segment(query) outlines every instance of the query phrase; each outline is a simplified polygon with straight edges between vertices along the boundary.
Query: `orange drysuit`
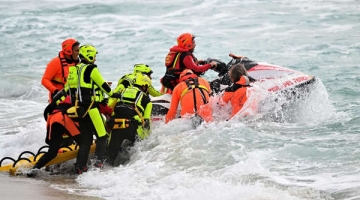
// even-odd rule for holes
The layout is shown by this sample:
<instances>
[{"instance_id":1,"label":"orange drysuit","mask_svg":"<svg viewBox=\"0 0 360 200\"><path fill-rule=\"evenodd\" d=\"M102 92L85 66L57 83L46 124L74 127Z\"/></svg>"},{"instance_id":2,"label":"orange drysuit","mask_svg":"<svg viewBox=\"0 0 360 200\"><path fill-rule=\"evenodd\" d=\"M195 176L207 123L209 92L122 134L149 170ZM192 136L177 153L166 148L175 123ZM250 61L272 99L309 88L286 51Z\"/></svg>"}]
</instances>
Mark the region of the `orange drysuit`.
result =
<instances>
[{"instance_id":1,"label":"orange drysuit","mask_svg":"<svg viewBox=\"0 0 360 200\"><path fill-rule=\"evenodd\" d=\"M59 91L63 89L69 72L69 66L75 66L78 62L71 61L65 58L64 52L60 51L58 56L52 59L48 64L45 71L41 81L41 83L49 92L49 101L50 103L52 99L52 95L54 95L55 90L59 90Z\"/></svg>"},{"instance_id":2,"label":"orange drysuit","mask_svg":"<svg viewBox=\"0 0 360 200\"><path fill-rule=\"evenodd\" d=\"M182 117L187 114L193 114L195 113L201 117L207 122L212 121L212 110L211 105L207 102L209 102L209 95L211 92L210 84L204 78L198 77L193 79L191 78L181 82L175 87L172 93L172 98L170 108L166 116L165 123L167 123L171 120L175 118L179 101L181 105L181 111L180 115ZM195 93L195 98L193 97ZM196 105L195 108L194 101Z\"/></svg>"},{"instance_id":3,"label":"orange drysuit","mask_svg":"<svg viewBox=\"0 0 360 200\"><path fill-rule=\"evenodd\" d=\"M226 103L230 101L231 101L232 107L232 109L231 118L242 109L243 106L247 100L247 90L249 86L249 82L246 78L245 76L241 76L239 80L240 81L235 82L232 86L226 89L222 97L222 102L220 103Z\"/></svg>"},{"instance_id":4,"label":"orange drysuit","mask_svg":"<svg viewBox=\"0 0 360 200\"><path fill-rule=\"evenodd\" d=\"M46 142L48 143L49 140L51 140L53 130L52 129L53 124L56 123L60 124L60 125L66 129L68 134L71 134L68 136L76 136L80 134L79 128L79 124L78 122L74 122L67 114L64 114L64 111L71 107L70 96L67 96L63 101L59 103L58 108L59 109L56 109L50 113L47 114L49 114L46 121L47 121L47 137Z\"/></svg>"}]
</instances>

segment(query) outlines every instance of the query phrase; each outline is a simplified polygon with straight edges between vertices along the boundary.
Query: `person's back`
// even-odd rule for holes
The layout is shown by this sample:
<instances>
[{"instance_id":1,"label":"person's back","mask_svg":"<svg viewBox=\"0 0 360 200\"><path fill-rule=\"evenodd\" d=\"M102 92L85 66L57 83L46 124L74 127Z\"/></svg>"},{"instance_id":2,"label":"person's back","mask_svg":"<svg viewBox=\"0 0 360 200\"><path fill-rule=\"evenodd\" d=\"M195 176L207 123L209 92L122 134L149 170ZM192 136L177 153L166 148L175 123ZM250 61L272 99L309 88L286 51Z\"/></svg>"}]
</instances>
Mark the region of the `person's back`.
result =
<instances>
[{"instance_id":1,"label":"person's back","mask_svg":"<svg viewBox=\"0 0 360 200\"><path fill-rule=\"evenodd\" d=\"M243 77L241 77L239 81L235 82L235 84L230 87L226 89L222 97L222 101L226 103L230 101L232 106L232 108L231 117L232 117L241 110L243 106L247 100L247 90L246 79L244 75Z\"/></svg>"},{"instance_id":2,"label":"person's back","mask_svg":"<svg viewBox=\"0 0 360 200\"><path fill-rule=\"evenodd\" d=\"M49 102L51 102L54 95L59 91L63 89L66 83L66 79L69 71L69 67L78 64L79 60L78 56L79 54L79 42L71 38L66 40L62 44L62 49L59 53L57 57L53 58L48 64L42 78L41 83L49 92Z\"/></svg>"},{"instance_id":3,"label":"person's back","mask_svg":"<svg viewBox=\"0 0 360 200\"><path fill-rule=\"evenodd\" d=\"M167 68L166 72L164 76L161 80L162 85L168 89L173 90L175 86L179 83L179 77L181 72L185 69L191 69L195 74L199 75L205 72L211 68L216 67L217 63L213 62L202 65L200 65L197 59L193 54L194 50L196 46L195 40L195 36L189 33L182 33L177 39L178 45L171 48L165 59L165 65ZM162 91L166 91L163 88Z\"/></svg>"},{"instance_id":4,"label":"person's back","mask_svg":"<svg viewBox=\"0 0 360 200\"><path fill-rule=\"evenodd\" d=\"M182 118L183 117L195 114L200 117L207 122L212 121L212 109L209 103L210 96L211 90L209 83L204 79L193 74L191 70L184 70L180 76L181 81L174 89L172 94L172 98L170 108L166 116L166 123L175 118L179 102L180 100L181 108L180 114Z\"/></svg>"},{"instance_id":5,"label":"person's back","mask_svg":"<svg viewBox=\"0 0 360 200\"><path fill-rule=\"evenodd\" d=\"M117 166L128 161L129 155L127 150L128 146L132 146L137 139L143 139L148 136L150 127L150 121L152 106L150 99L146 93L151 83L151 81L149 77L140 73L136 73L132 85L126 88L122 91L121 98L118 98L113 114L110 120L106 121L111 130L110 134L110 138L107 149L108 157L109 157L108 162L112 165Z\"/></svg>"},{"instance_id":6,"label":"person's back","mask_svg":"<svg viewBox=\"0 0 360 200\"><path fill-rule=\"evenodd\" d=\"M69 70L68 81L64 91L71 96L70 97L75 113L79 119L80 130L82 139L75 166L75 173L80 174L87 171L87 164L90 147L93 141L93 134L97 136L95 155L97 160L95 163L95 167L102 167L102 164L105 154L107 138L107 134L104 123L96 102L95 85L108 95L111 97L119 97L120 95L112 92L110 87L106 81L103 78L95 64L97 51L95 47L91 45L85 45L80 47L80 53L81 63L75 66L71 66Z\"/></svg>"},{"instance_id":7,"label":"person's back","mask_svg":"<svg viewBox=\"0 0 360 200\"><path fill-rule=\"evenodd\" d=\"M139 73L147 76L152 80L151 76L153 72L149 65L145 64L135 64L133 73L129 73L120 78L116 87L113 91L113 92L117 92L121 93L125 88L132 87L133 85L133 81L136 77L136 74ZM151 96L155 97L163 95L162 94L162 93L155 89L153 85L151 83L148 88L147 93ZM114 108L117 100L115 99L110 99L109 107Z\"/></svg>"}]
</instances>

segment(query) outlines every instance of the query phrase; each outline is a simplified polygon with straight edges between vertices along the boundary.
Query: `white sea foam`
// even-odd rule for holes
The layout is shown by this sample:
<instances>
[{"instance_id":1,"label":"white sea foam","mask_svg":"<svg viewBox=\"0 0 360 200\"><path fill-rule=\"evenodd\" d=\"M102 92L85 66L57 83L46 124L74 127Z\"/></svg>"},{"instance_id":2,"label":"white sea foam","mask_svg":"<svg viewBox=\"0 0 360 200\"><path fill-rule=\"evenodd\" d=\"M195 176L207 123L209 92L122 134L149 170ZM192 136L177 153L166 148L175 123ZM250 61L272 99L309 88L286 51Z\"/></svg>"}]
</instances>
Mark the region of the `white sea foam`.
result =
<instances>
[{"instance_id":1,"label":"white sea foam","mask_svg":"<svg viewBox=\"0 0 360 200\"><path fill-rule=\"evenodd\" d=\"M276 111L275 115L287 116L283 121L266 120L262 115L248 120L239 116L228 122L230 107L219 108L213 101L215 122L204 125L194 130L187 119L177 119L167 124L160 122L154 124L150 138L135 145L130 163L125 166L100 170L93 169L77 178L75 184L55 183L54 187L71 192L88 194L106 199L316 199L355 199L359 197L358 135L359 109L359 56L360 51L358 39L359 27L358 0L328 1L285 0L267 1L254 0L245 2L229 0L223 1L214 0L200 1L187 0L177 1L104 0L100 2L60 0L52 1L30 1L16 0L1 3L0 8L0 31L1 35L0 66L0 157L16 157L24 150L36 151L45 144L45 124L42 113L47 103L47 92L40 83L46 64L61 50L60 41L72 36L83 44L92 43L100 50L97 59L98 67L106 80L116 82L123 75L132 71L134 63L148 63L153 69L153 81L156 88L160 88L159 80L165 72L164 59L170 47L176 43L176 37L183 32L195 33L197 45L195 54L199 59L218 58L225 62L229 61L228 53L243 55L252 59L289 67L317 77L319 81L309 97L292 105L290 111L281 111L279 104L268 104L266 109ZM217 76L214 72L207 72L204 77L211 80ZM260 97L266 93L259 93Z\"/></svg>"}]
</instances>

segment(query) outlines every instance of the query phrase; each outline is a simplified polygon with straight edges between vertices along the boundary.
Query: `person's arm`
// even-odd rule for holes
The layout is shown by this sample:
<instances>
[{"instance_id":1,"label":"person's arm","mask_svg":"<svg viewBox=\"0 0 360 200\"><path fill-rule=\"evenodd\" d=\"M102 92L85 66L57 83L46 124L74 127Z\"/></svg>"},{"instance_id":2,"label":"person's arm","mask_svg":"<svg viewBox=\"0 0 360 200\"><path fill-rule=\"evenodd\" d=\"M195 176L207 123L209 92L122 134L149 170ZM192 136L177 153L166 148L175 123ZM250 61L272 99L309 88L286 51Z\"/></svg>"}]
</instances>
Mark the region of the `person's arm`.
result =
<instances>
[{"instance_id":1,"label":"person's arm","mask_svg":"<svg viewBox=\"0 0 360 200\"><path fill-rule=\"evenodd\" d=\"M116 104L119 99L117 98L111 98L110 96L109 100L108 105L113 111L114 109ZM119 84L112 92L113 94L116 93L122 92L125 88L123 84Z\"/></svg>"},{"instance_id":2,"label":"person's arm","mask_svg":"<svg viewBox=\"0 0 360 200\"><path fill-rule=\"evenodd\" d=\"M152 109L153 105L152 107L152 102L149 101L149 104L148 102L144 110L143 118L146 120L150 120L151 116Z\"/></svg>"},{"instance_id":3,"label":"person's arm","mask_svg":"<svg viewBox=\"0 0 360 200\"><path fill-rule=\"evenodd\" d=\"M120 91L120 93L123 89L128 87L132 85L133 79L136 77L132 74L127 74L125 75L119 79L117 87L119 87L120 90L117 91L118 92ZM121 85L123 86L120 86Z\"/></svg>"},{"instance_id":4,"label":"person's arm","mask_svg":"<svg viewBox=\"0 0 360 200\"><path fill-rule=\"evenodd\" d=\"M172 99L170 105L170 109L169 109L165 119L165 123L169 123L168 122L175 118L177 112L178 104L180 99L180 95L181 95L179 90L180 88L176 86L174 89L173 93L172 94Z\"/></svg>"},{"instance_id":5,"label":"person's arm","mask_svg":"<svg viewBox=\"0 0 360 200\"><path fill-rule=\"evenodd\" d=\"M148 89L149 94L153 97L157 97L162 95L162 93L154 88L151 84Z\"/></svg>"},{"instance_id":6,"label":"person's arm","mask_svg":"<svg viewBox=\"0 0 360 200\"><path fill-rule=\"evenodd\" d=\"M96 65L89 65L86 70L91 70L90 77L100 88L103 91L108 95L111 97L113 94L113 92L108 84L104 79L100 73Z\"/></svg>"},{"instance_id":7,"label":"person's arm","mask_svg":"<svg viewBox=\"0 0 360 200\"><path fill-rule=\"evenodd\" d=\"M233 96L234 92L224 92L223 96L220 98L220 105L224 105L230 101Z\"/></svg>"},{"instance_id":8,"label":"person's arm","mask_svg":"<svg viewBox=\"0 0 360 200\"><path fill-rule=\"evenodd\" d=\"M122 92L125 88L126 87L122 84L121 84L117 85L117 86L113 91L114 93L118 92Z\"/></svg>"},{"instance_id":9,"label":"person's arm","mask_svg":"<svg viewBox=\"0 0 360 200\"><path fill-rule=\"evenodd\" d=\"M52 81L58 72L59 70L60 62L57 58L53 58L48 64L45 70L44 74L42 78L41 83L46 89L52 93L54 93L57 89L51 81Z\"/></svg>"},{"instance_id":10,"label":"person's arm","mask_svg":"<svg viewBox=\"0 0 360 200\"><path fill-rule=\"evenodd\" d=\"M213 66L209 63L210 64L201 65L197 65L194 61L193 57L190 55L186 55L183 60L183 63L186 67L187 68L192 70L196 72L204 72L211 68Z\"/></svg>"}]
</instances>

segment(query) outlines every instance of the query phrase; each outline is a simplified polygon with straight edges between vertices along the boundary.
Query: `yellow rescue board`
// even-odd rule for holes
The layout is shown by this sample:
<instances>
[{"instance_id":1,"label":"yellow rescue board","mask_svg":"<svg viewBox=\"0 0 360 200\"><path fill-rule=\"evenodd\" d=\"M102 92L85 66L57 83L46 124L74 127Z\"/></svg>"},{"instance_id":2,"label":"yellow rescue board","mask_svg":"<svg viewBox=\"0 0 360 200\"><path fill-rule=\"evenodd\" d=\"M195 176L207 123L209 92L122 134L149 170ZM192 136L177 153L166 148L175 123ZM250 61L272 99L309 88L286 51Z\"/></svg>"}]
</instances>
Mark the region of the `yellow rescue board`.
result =
<instances>
[{"instance_id":1,"label":"yellow rescue board","mask_svg":"<svg viewBox=\"0 0 360 200\"><path fill-rule=\"evenodd\" d=\"M0 172L8 172L12 175L16 175L19 168L29 168L33 166L44 154L45 153L41 153L38 155L32 156L27 158L23 158L15 162L10 163L2 166L0 166ZM76 158L78 153L79 147L78 145L71 145L67 147L65 147L60 149L56 157L44 166L48 166L56 164L70 160ZM90 153L94 153L96 144L94 143L93 142L90 149Z\"/></svg>"}]
</instances>

